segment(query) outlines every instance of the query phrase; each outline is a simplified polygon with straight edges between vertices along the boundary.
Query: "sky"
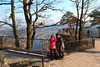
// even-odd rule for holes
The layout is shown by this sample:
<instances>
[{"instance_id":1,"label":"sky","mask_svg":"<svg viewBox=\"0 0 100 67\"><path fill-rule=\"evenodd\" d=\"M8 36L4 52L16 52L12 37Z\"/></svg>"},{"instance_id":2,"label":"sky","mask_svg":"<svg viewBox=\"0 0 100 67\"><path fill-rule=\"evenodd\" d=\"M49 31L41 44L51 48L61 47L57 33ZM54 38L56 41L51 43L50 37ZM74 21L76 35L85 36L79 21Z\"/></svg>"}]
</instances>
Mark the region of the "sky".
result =
<instances>
[{"instance_id":1,"label":"sky","mask_svg":"<svg viewBox=\"0 0 100 67\"><path fill-rule=\"evenodd\" d=\"M55 8L62 9L63 9L63 13L59 11L51 11L49 12L47 11L48 14L51 14L51 18L50 19L54 22L58 22L66 11L67 10L73 11L73 6L71 6L71 2L68 0L61 0L63 1L57 0L60 1L59 4L55 5ZM0 12L0 20L4 19L6 17L4 16L9 16L11 12L10 11L11 6L9 5L0 5L0 8L3 8L1 9L0 10L1 14ZM20 13L19 16L21 15L22 17L23 13ZM16 5L17 5L17 4L16 3Z\"/></svg>"},{"instance_id":2,"label":"sky","mask_svg":"<svg viewBox=\"0 0 100 67\"><path fill-rule=\"evenodd\" d=\"M45 13L50 14L51 14L51 17L49 19L52 21L49 21L54 23L55 22L59 22L62 17L66 11L70 11L74 13L75 16L76 14L76 9L73 3L69 0L57 0L61 2L60 3L55 5L55 8L62 9L63 9L63 12L57 11L50 11L50 10ZM1 7L0 12L0 21L5 20L6 20L6 17L10 16L10 12L11 14L10 10L11 6L9 5L0 5L0 9ZM19 17L23 19L24 19L24 14L22 13L17 14L19 13L17 13L16 15L19 19ZM100 0L97 0L95 5L98 6L100 4ZM20 10L17 10L21 8L16 9L15 7L16 12ZM19 5L17 2L15 6ZM1 1L2 0L0 0L0 1ZM41 21L41 20L40 19L40 21Z\"/></svg>"}]
</instances>

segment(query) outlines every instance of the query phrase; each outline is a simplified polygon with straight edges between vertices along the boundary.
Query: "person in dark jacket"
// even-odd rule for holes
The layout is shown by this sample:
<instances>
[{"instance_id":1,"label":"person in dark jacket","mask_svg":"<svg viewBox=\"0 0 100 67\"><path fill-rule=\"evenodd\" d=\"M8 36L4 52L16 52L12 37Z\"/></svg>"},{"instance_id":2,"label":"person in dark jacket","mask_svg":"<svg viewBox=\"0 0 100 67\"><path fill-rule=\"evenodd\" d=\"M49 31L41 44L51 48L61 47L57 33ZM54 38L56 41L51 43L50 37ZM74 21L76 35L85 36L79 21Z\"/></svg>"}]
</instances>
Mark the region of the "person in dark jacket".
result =
<instances>
[{"instance_id":1,"label":"person in dark jacket","mask_svg":"<svg viewBox=\"0 0 100 67\"><path fill-rule=\"evenodd\" d=\"M49 47L51 56L51 60L53 60L53 53L51 52L54 52L55 58L57 61L57 55L55 50L56 48L55 42L56 42L55 34L53 34L49 40L49 44L50 42Z\"/></svg>"},{"instance_id":2,"label":"person in dark jacket","mask_svg":"<svg viewBox=\"0 0 100 67\"><path fill-rule=\"evenodd\" d=\"M56 46L57 44L57 50L59 54L59 57L60 59L64 57L62 44L63 39L62 38L59 34L57 37L57 41Z\"/></svg>"},{"instance_id":3,"label":"person in dark jacket","mask_svg":"<svg viewBox=\"0 0 100 67\"><path fill-rule=\"evenodd\" d=\"M89 38L90 34L90 29L88 29L87 31L87 35Z\"/></svg>"}]
</instances>

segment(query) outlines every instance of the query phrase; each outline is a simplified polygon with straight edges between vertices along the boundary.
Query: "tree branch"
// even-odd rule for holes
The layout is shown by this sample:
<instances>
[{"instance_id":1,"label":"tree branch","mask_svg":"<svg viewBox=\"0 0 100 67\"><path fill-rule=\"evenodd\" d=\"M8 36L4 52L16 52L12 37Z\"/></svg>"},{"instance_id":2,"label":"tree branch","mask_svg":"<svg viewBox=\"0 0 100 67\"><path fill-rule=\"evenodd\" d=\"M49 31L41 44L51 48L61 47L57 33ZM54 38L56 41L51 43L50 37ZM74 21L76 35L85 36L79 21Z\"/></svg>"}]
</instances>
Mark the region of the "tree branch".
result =
<instances>
[{"instance_id":1,"label":"tree branch","mask_svg":"<svg viewBox=\"0 0 100 67\"><path fill-rule=\"evenodd\" d=\"M36 5L40 5L44 3L44 1L47 1L45 0L41 0L43 1L39 4Z\"/></svg>"},{"instance_id":2,"label":"tree branch","mask_svg":"<svg viewBox=\"0 0 100 67\"><path fill-rule=\"evenodd\" d=\"M36 28L42 28L46 27L57 26L58 23L52 25L48 25L42 26L36 25Z\"/></svg>"},{"instance_id":3,"label":"tree branch","mask_svg":"<svg viewBox=\"0 0 100 67\"><path fill-rule=\"evenodd\" d=\"M6 24L1 24L0 27L1 27Z\"/></svg>"},{"instance_id":4,"label":"tree branch","mask_svg":"<svg viewBox=\"0 0 100 67\"><path fill-rule=\"evenodd\" d=\"M51 3L52 5L54 1L55 3L55 0L51 2L46 4L39 9L41 10L34 12L36 13L31 14L34 15L38 13L42 12L50 8L51 7Z\"/></svg>"},{"instance_id":5,"label":"tree branch","mask_svg":"<svg viewBox=\"0 0 100 67\"><path fill-rule=\"evenodd\" d=\"M59 24L60 22L55 23L57 24L47 25L42 26L36 25L36 28L41 28L54 26L60 26L66 24L66 23Z\"/></svg>"},{"instance_id":6,"label":"tree branch","mask_svg":"<svg viewBox=\"0 0 100 67\"><path fill-rule=\"evenodd\" d=\"M10 26L13 27L12 25L6 22L0 21L0 23L2 23Z\"/></svg>"},{"instance_id":7,"label":"tree branch","mask_svg":"<svg viewBox=\"0 0 100 67\"><path fill-rule=\"evenodd\" d=\"M23 3L23 1L19 0L19 1Z\"/></svg>"},{"instance_id":8,"label":"tree branch","mask_svg":"<svg viewBox=\"0 0 100 67\"><path fill-rule=\"evenodd\" d=\"M75 2L77 1L70 0L70 1Z\"/></svg>"},{"instance_id":9,"label":"tree branch","mask_svg":"<svg viewBox=\"0 0 100 67\"><path fill-rule=\"evenodd\" d=\"M0 5L11 5L11 3L0 3Z\"/></svg>"}]
</instances>

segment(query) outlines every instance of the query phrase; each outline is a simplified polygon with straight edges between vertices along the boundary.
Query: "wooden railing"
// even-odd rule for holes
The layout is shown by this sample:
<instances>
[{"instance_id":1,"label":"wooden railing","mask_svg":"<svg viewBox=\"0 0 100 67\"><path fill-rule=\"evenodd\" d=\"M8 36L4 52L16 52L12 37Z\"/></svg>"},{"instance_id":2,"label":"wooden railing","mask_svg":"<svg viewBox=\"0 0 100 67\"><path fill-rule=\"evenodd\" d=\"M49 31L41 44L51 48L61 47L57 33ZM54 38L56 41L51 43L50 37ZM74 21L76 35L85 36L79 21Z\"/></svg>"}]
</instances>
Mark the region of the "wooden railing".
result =
<instances>
[{"instance_id":1,"label":"wooden railing","mask_svg":"<svg viewBox=\"0 0 100 67\"><path fill-rule=\"evenodd\" d=\"M4 63L3 52L0 52L0 55L1 67L4 67Z\"/></svg>"},{"instance_id":2,"label":"wooden railing","mask_svg":"<svg viewBox=\"0 0 100 67\"><path fill-rule=\"evenodd\" d=\"M4 62L3 55L3 51L5 52L9 52L7 51L11 52L23 54L28 55L35 56L42 57L42 67L46 67L44 65L44 57L45 55L38 54L29 52L16 50L8 49L1 51L0 52L0 57L1 63L1 67L4 67Z\"/></svg>"}]
</instances>

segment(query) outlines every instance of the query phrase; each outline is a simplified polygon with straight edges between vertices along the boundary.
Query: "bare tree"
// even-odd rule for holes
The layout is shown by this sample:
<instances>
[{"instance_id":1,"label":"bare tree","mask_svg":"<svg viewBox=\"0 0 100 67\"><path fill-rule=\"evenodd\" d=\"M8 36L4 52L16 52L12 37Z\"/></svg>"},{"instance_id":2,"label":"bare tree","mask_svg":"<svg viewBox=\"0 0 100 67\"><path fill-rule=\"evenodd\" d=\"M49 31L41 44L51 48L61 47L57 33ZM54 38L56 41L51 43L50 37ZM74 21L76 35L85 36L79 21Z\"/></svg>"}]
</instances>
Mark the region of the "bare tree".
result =
<instances>
[{"instance_id":1,"label":"bare tree","mask_svg":"<svg viewBox=\"0 0 100 67\"><path fill-rule=\"evenodd\" d=\"M32 48L32 46L35 34L36 34L36 28L41 28L46 27L55 26L59 23L56 23L52 25L45 25L45 24L41 22L37 24L37 20L40 18L45 18L46 14L44 15L41 13L45 13L46 10L50 9L54 11L55 10L56 11L60 9L55 9L53 5L57 4L56 1L57 0L51 0L53 1L47 0L40 0L42 1L35 0L31 1L33 0L25 0L21 1L21 0L19 1L23 3L23 8L26 22L27 26L27 48L25 49L31 50Z\"/></svg>"},{"instance_id":2,"label":"bare tree","mask_svg":"<svg viewBox=\"0 0 100 67\"><path fill-rule=\"evenodd\" d=\"M15 39L15 43L16 47L20 47L19 42L19 35L18 35L16 26L15 15L14 8L15 8L14 4L14 0L11 0L11 13L12 23L13 27L12 25L14 37Z\"/></svg>"},{"instance_id":3,"label":"bare tree","mask_svg":"<svg viewBox=\"0 0 100 67\"><path fill-rule=\"evenodd\" d=\"M14 0L11 0L11 3L1 3L1 5L6 5L4 4L9 5L7 4L11 5L11 14L9 18L12 18L12 23L2 21L0 22L2 25L0 26L7 25L8 25L12 27L13 28L13 32L15 40L15 43L16 47L20 47L19 42L19 36L17 32L17 26L19 25L16 25L15 18L15 13L14 8L15 8L14 4Z\"/></svg>"},{"instance_id":4,"label":"bare tree","mask_svg":"<svg viewBox=\"0 0 100 67\"><path fill-rule=\"evenodd\" d=\"M19 27L21 22L19 21L21 20L17 21L15 19L15 13L14 8L15 10L14 1L15 0L11 0L11 4L10 2L11 6L11 13L9 17L5 19L11 20L9 19L11 18L12 19L12 23L11 23L8 21L0 21L1 25L0 26L7 25L8 25L13 28L13 32L15 40L15 43L16 47L20 47L19 42L19 36L17 31L18 25ZM4 5L4 4L3 3L3 5Z\"/></svg>"},{"instance_id":5,"label":"bare tree","mask_svg":"<svg viewBox=\"0 0 100 67\"><path fill-rule=\"evenodd\" d=\"M75 3L77 12L77 19L76 30L76 34L77 36L78 24L79 26L79 40L83 39L82 38L82 33L84 26L86 22L86 20L88 17L88 12L90 9L89 10L90 6L94 0L69 0L74 3Z\"/></svg>"}]
</instances>

